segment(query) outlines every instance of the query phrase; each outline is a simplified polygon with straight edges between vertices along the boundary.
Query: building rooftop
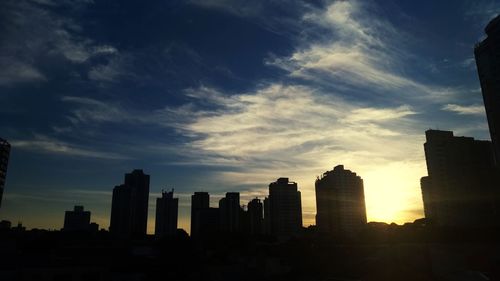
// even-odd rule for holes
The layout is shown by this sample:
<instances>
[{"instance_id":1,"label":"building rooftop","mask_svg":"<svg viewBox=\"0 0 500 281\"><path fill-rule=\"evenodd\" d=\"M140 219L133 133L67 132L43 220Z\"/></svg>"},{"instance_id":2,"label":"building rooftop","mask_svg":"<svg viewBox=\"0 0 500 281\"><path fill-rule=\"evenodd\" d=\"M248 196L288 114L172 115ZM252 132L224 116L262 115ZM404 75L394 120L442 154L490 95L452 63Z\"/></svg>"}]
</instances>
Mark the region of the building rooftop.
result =
<instances>
[{"instance_id":1,"label":"building rooftop","mask_svg":"<svg viewBox=\"0 0 500 281\"><path fill-rule=\"evenodd\" d=\"M500 29L500 15L498 15L493 19L491 20L485 28L485 32L487 35L491 35L496 32Z\"/></svg>"}]
</instances>

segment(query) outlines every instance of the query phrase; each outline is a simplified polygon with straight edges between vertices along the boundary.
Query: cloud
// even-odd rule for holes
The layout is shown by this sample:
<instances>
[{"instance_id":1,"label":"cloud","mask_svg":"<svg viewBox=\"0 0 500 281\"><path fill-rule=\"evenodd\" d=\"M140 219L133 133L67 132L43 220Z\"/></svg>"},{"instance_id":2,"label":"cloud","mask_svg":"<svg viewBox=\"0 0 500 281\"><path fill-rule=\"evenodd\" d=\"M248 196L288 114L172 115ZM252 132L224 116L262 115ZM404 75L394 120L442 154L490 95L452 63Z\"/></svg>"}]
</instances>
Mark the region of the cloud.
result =
<instances>
[{"instance_id":1,"label":"cloud","mask_svg":"<svg viewBox=\"0 0 500 281\"><path fill-rule=\"evenodd\" d=\"M0 85L7 85L20 82L45 81L50 79L46 64L49 62L55 64L85 64L91 59L98 56L109 56L117 53L116 47L98 43L84 35L83 27L73 20L71 15L86 8L88 1L60 1L56 2L44 0L32 1L13 1L7 0L2 6L3 27L2 32L2 44L0 44L0 63L2 67L0 74ZM65 14L59 12L64 8Z\"/></svg>"},{"instance_id":2,"label":"cloud","mask_svg":"<svg viewBox=\"0 0 500 281\"><path fill-rule=\"evenodd\" d=\"M442 107L442 110L453 112L462 115L479 115L484 116L485 114L485 110L484 105L478 105L480 104L474 105L470 105L466 106L454 104L447 104Z\"/></svg>"},{"instance_id":3,"label":"cloud","mask_svg":"<svg viewBox=\"0 0 500 281\"><path fill-rule=\"evenodd\" d=\"M321 38L317 40L305 40L299 41L299 46L291 55L284 57L270 57L267 61L268 65L275 66L288 71L290 77L310 80L318 84L333 88L345 87L349 89L357 89L357 96L371 94L371 99L393 100L413 101L425 99L429 102L443 101L449 99L449 88L423 82L406 75L405 63L412 58L407 41L409 36L396 29L391 23L377 16L377 9L368 3L359 1L334 1L324 9L317 9L303 15L303 23L311 27L305 32L313 33L305 38ZM369 92L365 93L368 88Z\"/></svg>"},{"instance_id":4,"label":"cloud","mask_svg":"<svg viewBox=\"0 0 500 281\"><path fill-rule=\"evenodd\" d=\"M34 139L26 140L14 140L10 141L11 145L15 148L55 154L83 157L106 159L117 160L130 159L127 157L122 155L109 152L98 151L81 147L74 145L42 135L36 135Z\"/></svg>"},{"instance_id":5,"label":"cloud","mask_svg":"<svg viewBox=\"0 0 500 281\"><path fill-rule=\"evenodd\" d=\"M18 60L13 60L8 58L4 58L0 57L0 66L1 64L0 73L0 85L7 85L17 83L28 82L45 81L46 77L37 69L32 65L23 62Z\"/></svg>"},{"instance_id":6,"label":"cloud","mask_svg":"<svg viewBox=\"0 0 500 281\"><path fill-rule=\"evenodd\" d=\"M74 124L79 123L96 122L119 122L127 120L132 115L125 112L119 105L107 103L93 99L84 97L64 96L61 99L63 102L77 104L79 106L73 110L71 115L69 118Z\"/></svg>"},{"instance_id":7,"label":"cloud","mask_svg":"<svg viewBox=\"0 0 500 281\"><path fill-rule=\"evenodd\" d=\"M123 70L123 64L121 60L117 59L111 59L107 64L97 65L91 68L88 74L89 79L97 81L111 82L116 80L119 77L125 74Z\"/></svg>"},{"instance_id":8,"label":"cloud","mask_svg":"<svg viewBox=\"0 0 500 281\"><path fill-rule=\"evenodd\" d=\"M314 190L312 184L315 177L330 167L341 163L368 178L366 183L368 198L373 207L373 196L386 192L393 192L393 197L414 207L420 203L420 193L418 187L419 177L425 173L425 169L421 144L424 140L419 129L412 117L418 114L408 105L380 108L357 104L346 100L334 93L326 93L313 88L301 85L286 85L273 83L250 92L228 95L211 88L189 89L186 93L189 97L211 105L212 110L205 109L204 114L196 114L197 107L191 107L194 117L179 125L179 131L192 139L186 146L188 152L196 156L189 164L204 163L208 165L233 168L227 170L223 169L217 173L217 180L224 186L236 186L243 190L259 190L280 176L287 176L301 183L304 197L304 210L314 212ZM393 183L387 180L390 173L396 171L390 169L395 169L406 176ZM372 218L391 220L387 214L375 213ZM377 174L371 174L371 170L380 170L386 167L392 167ZM373 183L377 181L382 189L377 192ZM385 208L387 212L400 212L393 209ZM397 221L404 220L402 212ZM382 173L386 178L377 178Z\"/></svg>"},{"instance_id":9,"label":"cloud","mask_svg":"<svg viewBox=\"0 0 500 281\"><path fill-rule=\"evenodd\" d=\"M310 7L299 22L304 26L304 37L297 37L297 47L289 56L268 58L267 64L287 70L290 81L261 83L246 92L226 92L206 86L188 88L183 93L189 101L181 106L168 106L143 112L131 110L119 104L72 97L67 97L63 100L78 105L71 116L80 123L107 122L120 122L149 124L175 129L183 138L183 143L162 152L183 151L175 164L182 165L210 165L214 167L214 181L225 187L232 186L242 191L264 191L268 183L280 176L288 176L299 183L303 191L304 213L314 213L314 177L337 164L342 164L364 177L368 209L383 211L369 213L370 219L402 222L406 219L401 210L421 208L419 178L425 174L425 163L422 150L423 132L416 119L421 115L421 105L445 100L454 94L454 89L427 84L416 80L405 74L404 62L408 55L405 47L391 42L405 41L405 37L389 23L369 13L365 1L337 1L323 9ZM401 203L391 205L385 198ZM378 96L383 102L373 102Z\"/></svg>"},{"instance_id":10,"label":"cloud","mask_svg":"<svg viewBox=\"0 0 500 281\"><path fill-rule=\"evenodd\" d=\"M479 19L478 23L482 27L486 26L487 23L499 14L500 8L500 2L491 0L487 0L485 1L470 1L466 2L466 4L464 8L466 17L474 18Z\"/></svg>"},{"instance_id":11,"label":"cloud","mask_svg":"<svg viewBox=\"0 0 500 281\"><path fill-rule=\"evenodd\" d=\"M256 0L252 1L236 0L189 0L188 3L202 8L220 11L238 17L246 19L266 30L278 34L296 36L300 34L302 27L300 22L296 19L301 16L304 11L307 11L321 5L319 1L316 4L311 1L304 1L296 0L292 1L276 0Z\"/></svg>"}]
</instances>

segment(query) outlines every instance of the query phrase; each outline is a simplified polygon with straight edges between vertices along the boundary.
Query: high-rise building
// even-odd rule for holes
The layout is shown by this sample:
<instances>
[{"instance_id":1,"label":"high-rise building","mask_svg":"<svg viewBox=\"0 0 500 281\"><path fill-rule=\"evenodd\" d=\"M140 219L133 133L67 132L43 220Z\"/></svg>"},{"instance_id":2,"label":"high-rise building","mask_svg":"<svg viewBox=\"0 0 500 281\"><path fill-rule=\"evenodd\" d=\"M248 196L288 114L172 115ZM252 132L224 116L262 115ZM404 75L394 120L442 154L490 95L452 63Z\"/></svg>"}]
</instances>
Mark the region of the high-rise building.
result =
<instances>
[{"instance_id":1,"label":"high-rise building","mask_svg":"<svg viewBox=\"0 0 500 281\"><path fill-rule=\"evenodd\" d=\"M265 197L263 201L264 216L264 220L263 222L264 226L263 229L265 234L269 235L273 234L271 232L271 221L270 206L270 202L268 197Z\"/></svg>"},{"instance_id":2,"label":"high-rise building","mask_svg":"<svg viewBox=\"0 0 500 281\"><path fill-rule=\"evenodd\" d=\"M477 44L474 51L483 97L489 128L497 165L500 165L500 54L500 15L495 18L486 26L485 31L488 37L478 44Z\"/></svg>"},{"instance_id":3,"label":"high-rise building","mask_svg":"<svg viewBox=\"0 0 500 281\"><path fill-rule=\"evenodd\" d=\"M240 203L240 194L237 192L228 192L224 198L220 199L219 204L220 219L220 223L221 231L226 232L240 232L240 214L241 210Z\"/></svg>"},{"instance_id":4,"label":"high-rise building","mask_svg":"<svg viewBox=\"0 0 500 281\"><path fill-rule=\"evenodd\" d=\"M74 206L74 210L65 212L64 224L63 231L90 231L90 221L91 215L90 211L84 211L84 206Z\"/></svg>"},{"instance_id":5,"label":"high-rise building","mask_svg":"<svg viewBox=\"0 0 500 281\"><path fill-rule=\"evenodd\" d=\"M110 231L111 233L122 236L142 236L146 235L147 231L148 201L149 197L149 188L150 176L145 174L142 170L135 170L130 173L125 174L125 180L124 184L117 186L113 189L112 208L111 212Z\"/></svg>"},{"instance_id":6,"label":"high-rise building","mask_svg":"<svg viewBox=\"0 0 500 281\"><path fill-rule=\"evenodd\" d=\"M297 235L302 228L301 195L296 182L290 182L288 178L280 178L275 182L271 183L269 186L269 193L268 200L266 203L266 208L268 208L269 217L264 218L268 220L270 234L280 237L289 237Z\"/></svg>"},{"instance_id":7,"label":"high-rise building","mask_svg":"<svg viewBox=\"0 0 500 281\"><path fill-rule=\"evenodd\" d=\"M363 182L360 176L357 175L349 170L345 170L343 165L338 165L331 171L326 172L316 180L315 185L317 210L316 223L319 231L341 235L350 235L358 233L367 222Z\"/></svg>"},{"instance_id":8,"label":"high-rise building","mask_svg":"<svg viewBox=\"0 0 500 281\"><path fill-rule=\"evenodd\" d=\"M247 210L248 216L249 230L251 234L255 235L262 234L264 225L263 224L263 205L261 201L257 198L251 200L248 204L248 212Z\"/></svg>"},{"instance_id":9,"label":"high-rise building","mask_svg":"<svg viewBox=\"0 0 500 281\"><path fill-rule=\"evenodd\" d=\"M421 178L421 184L425 216L432 223L438 226L469 227L483 227L492 226L498 223L498 176L495 171L491 142L476 140L470 137L455 137L451 131L427 130L426 135L426 141L424 145L428 176Z\"/></svg>"},{"instance_id":10,"label":"high-rise building","mask_svg":"<svg viewBox=\"0 0 500 281\"><path fill-rule=\"evenodd\" d=\"M210 208L198 209L197 214L195 224L194 222L195 233L191 233L193 237L203 237L209 235L217 234L220 230L220 213L218 208L214 208L208 207Z\"/></svg>"},{"instance_id":11,"label":"high-rise building","mask_svg":"<svg viewBox=\"0 0 500 281\"><path fill-rule=\"evenodd\" d=\"M203 211L204 210L209 209L210 205L210 197L208 193L209 192L196 192L192 195L191 200L191 236L195 236L199 234L200 232L200 225L198 217L199 213Z\"/></svg>"},{"instance_id":12,"label":"high-rise building","mask_svg":"<svg viewBox=\"0 0 500 281\"><path fill-rule=\"evenodd\" d=\"M175 234L177 230L178 214L178 198L173 198L174 189L169 192L162 192L162 197L156 199L156 210L155 231L155 235L160 237L163 236L171 236Z\"/></svg>"},{"instance_id":13,"label":"high-rise building","mask_svg":"<svg viewBox=\"0 0 500 281\"><path fill-rule=\"evenodd\" d=\"M1 138L0 139L0 208L2 202L3 194L5 186L7 170L9 159L11 146L10 145L7 141Z\"/></svg>"}]
</instances>

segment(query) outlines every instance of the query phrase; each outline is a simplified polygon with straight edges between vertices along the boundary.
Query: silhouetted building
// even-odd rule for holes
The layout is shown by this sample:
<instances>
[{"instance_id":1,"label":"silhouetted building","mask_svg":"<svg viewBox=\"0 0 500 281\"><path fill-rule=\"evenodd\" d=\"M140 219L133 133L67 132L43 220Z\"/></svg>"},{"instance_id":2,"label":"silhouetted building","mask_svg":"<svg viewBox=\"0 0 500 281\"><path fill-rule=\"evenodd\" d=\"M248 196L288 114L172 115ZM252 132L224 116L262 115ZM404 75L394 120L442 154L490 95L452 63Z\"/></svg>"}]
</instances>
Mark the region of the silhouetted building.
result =
<instances>
[{"instance_id":1,"label":"silhouetted building","mask_svg":"<svg viewBox=\"0 0 500 281\"><path fill-rule=\"evenodd\" d=\"M12 231L18 232L22 232L26 231L26 227L22 225L22 222L18 222L17 226L11 228Z\"/></svg>"},{"instance_id":2,"label":"silhouetted building","mask_svg":"<svg viewBox=\"0 0 500 281\"><path fill-rule=\"evenodd\" d=\"M220 232L220 213L218 208L206 208L204 209L198 209L196 219L194 223L195 233L191 233L193 237L202 237L210 234L214 234Z\"/></svg>"},{"instance_id":3,"label":"silhouetted building","mask_svg":"<svg viewBox=\"0 0 500 281\"><path fill-rule=\"evenodd\" d=\"M237 192L228 192L225 197L219 200L220 223L221 231L226 232L236 232L240 231L240 213L241 209L240 204L240 194Z\"/></svg>"},{"instance_id":4,"label":"silhouetted building","mask_svg":"<svg viewBox=\"0 0 500 281\"><path fill-rule=\"evenodd\" d=\"M498 179L495 170L491 142L476 140L470 137L455 137L451 131L427 130L426 135L426 142L424 146L427 166L428 176L421 179L421 184L425 215L430 222L439 226L474 227L483 227L498 224L497 208L498 200L498 190L495 186Z\"/></svg>"},{"instance_id":5,"label":"silhouetted building","mask_svg":"<svg viewBox=\"0 0 500 281\"><path fill-rule=\"evenodd\" d=\"M156 199L156 209L155 232L156 236L174 236L177 230L178 216L178 198L173 198L174 189L169 192L162 192L162 197Z\"/></svg>"},{"instance_id":6,"label":"silhouetted building","mask_svg":"<svg viewBox=\"0 0 500 281\"><path fill-rule=\"evenodd\" d=\"M275 182L271 183L269 186L269 194L265 209L268 208L269 217L264 218L268 220L270 234L280 237L288 237L297 235L300 231L302 227L301 195L296 182L289 182L289 178L280 178Z\"/></svg>"},{"instance_id":7,"label":"silhouetted building","mask_svg":"<svg viewBox=\"0 0 500 281\"><path fill-rule=\"evenodd\" d=\"M263 229L265 234L271 234L271 221L270 206L270 202L268 197L265 197L263 201L264 217L263 223L264 225Z\"/></svg>"},{"instance_id":8,"label":"silhouetted building","mask_svg":"<svg viewBox=\"0 0 500 281\"><path fill-rule=\"evenodd\" d=\"M0 139L0 208L2 202L3 194L5 186L6 178L7 171L10 153L10 144L5 140L1 138Z\"/></svg>"},{"instance_id":9,"label":"silhouetted building","mask_svg":"<svg viewBox=\"0 0 500 281\"><path fill-rule=\"evenodd\" d=\"M495 18L486 26L485 31L487 35L486 39L476 45L475 50L475 55L476 61L483 97L491 137L496 158L497 165L500 165L500 55L500 15Z\"/></svg>"},{"instance_id":10,"label":"silhouetted building","mask_svg":"<svg viewBox=\"0 0 500 281\"><path fill-rule=\"evenodd\" d=\"M134 170L133 172L125 174L125 183L114 188L113 192L110 229L111 233L122 236L142 236L146 235L147 231L148 201L149 197L149 188L150 176L143 173L143 170Z\"/></svg>"},{"instance_id":11,"label":"silhouetted building","mask_svg":"<svg viewBox=\"0 0 500 281\"><path fill-rule=\"evenodd\" d=\"M341 235L349 235L358 233L367 222L363 182L362 178L349 170L345 170L343 165L338 165L331 171L326 171L315 183L317 212L316 219L316 224L319 231Z\"/></svg>"},{"instance_id":12,"label":"silhouetted building","mask_svg":"<svg viewBox=\"0 0 500 281\"><path fill-rule=\"evenodd\" d=\"M65 214L63 230L66 231L88 231L89 229L91 215L90 211L84 211L84 206L74 206L74 211L66 211Z\"/></svg>"},{"instance_id":13,"label":"silhouetted building","mask_svg":"<svg viewBox=\"0 0 500 281\"><path fill-rule=\"evenodd\" d=\"M1 220L0 223L0 230L7 230L11 228L11 222L7 220Z\"/></svg>"},{"instance_id":14,"label":"silhouetted building","mask_svg":"<svg viewBox=\"0 0 500 281\"><path fill-rule=\"evenodd\" d=\"M99 224L95 223L96 222L91 222L89 225L88 230L93 233L95 233L99 231Z\"/></svg>"},{"instance_id":15,"label":"silhouetted building","mask_svg":"<svg viewBox=\"0 0 500 281\"><path fill-rule=\"evenodd\" d=\"M254 235L262 234L264 225L263 224L263 205L261 201L257 198L251 200L248 204L248 209L247 213L249 226L249 232Z\"/></svg>"},{"instance_id":16,"label":"silhouetted building","mask_svg":"<svg viewBox=\"0 0 500 281\"><path fill-rule=\"evenodd\" d=\"M199 226L200 224L198 218L198 213L203 210L208 209L210 206L210 197L208 193L209 192L196 192L192 195L191 200L191 236L194 236L198 235L200 231Z\"/></svg>"}]
</instances>

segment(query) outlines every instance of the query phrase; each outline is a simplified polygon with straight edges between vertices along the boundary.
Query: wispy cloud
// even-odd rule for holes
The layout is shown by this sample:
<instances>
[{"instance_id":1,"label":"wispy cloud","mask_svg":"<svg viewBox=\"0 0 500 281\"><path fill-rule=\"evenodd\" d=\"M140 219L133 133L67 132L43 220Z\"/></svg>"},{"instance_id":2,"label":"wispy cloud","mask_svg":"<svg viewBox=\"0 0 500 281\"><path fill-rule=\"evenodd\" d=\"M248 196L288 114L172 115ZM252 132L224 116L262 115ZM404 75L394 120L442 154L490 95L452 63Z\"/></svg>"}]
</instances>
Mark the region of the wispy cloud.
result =
<instances>
[{"instance_id":1,"label":"wispy cloud","mask_svg":"<svg viewBox=\"0 0 500 281\"><path fill-rule=\"evenodd\" d=\"M64 155L72 156L85 157L105 159L109 159L118 160L129 159L126 156L109 152L98 151L70 144L47 136L41 135L36 135L33 139L25 140L11 140L10 142L12 146L16 148L28 150L32 150L40 152Z\"/></svg>"},{"instance_id":2,"label":"wispy cloud","mask_svg":"<svg viewBox=\"0 0 500 281\"><path fill-rule=\"evenodd\" d=\"M470 17L479 19L478 23L483 27L492 19L496 16L500 14L500 2L493 0L486 0L484 1L468 1L464 8L466 17Z\"/></svg>"},{"instance_id":3,"label":"wispy cloud","mask_svg":"<svg viewBox=\"0 0 500 281\"><path fill-rule=\"evenodd\" d=\"M484 105L477 104L475 105L463 105L451 104L447 104L442 107L443 110L453 112L462 115L485 115L485 110Z\"/></svg>"},{"instance_id":4,"label":"wispy cloud","mask_svg":"<svg viewBox=\"0 0 500 281\"><path fill-rule=\"evenodd\" d=\"M310 37L318 37L322 40L303 40L295 51L289 57L270 57L267 63L285 70L289 72L290 77L306 79L331 87L337 88L341 85L351 88L357 88L359 93L363 93L363 89L369 89L373 100L376 97L384 99L413 100L427 99L428 101L437 102L449 98L449 87L437 85L420 81L405 74L405 64L412 56L408 49L407 43L409 36L398 30L389 22L377 16L376 9L367 2L357 1L334 1L324 9L318 9L304 15L303 22L313 27L308 30L315 35Z\"/></svg>"},{"instance_id":5,"label":"wispy cloud","mask_svg":"<svg viewBox=\"0 0 500 281\"><path fill-rule=\"evenodd\" d=\"M7 85L16 83L25 82L45 81L46 77L37 69L32 65L28 63L23 62L19 60L13 60L9 58L0 57L0 85Z\"/></svg>"},{"instance_id":6,"label":"wispy cloud","mask_svg":"<svg viewBox=\"0 0 500 281\"><path fill-rule=\"evenodd\" d=\"M45 65L47 61L56 62L64 61L71 64L82 64L88 62L92 57L113 55L118 52L115 47L109 45L97 43L82 34L82 27L68 15L58 12L59 8L63 7L70 11L85 8L91 2L85 1L28 1L24 0L18 1L7 0L2 5L3 13L2 44L0 44L0 62L1 66L0 77L0 85L6 85L20 82L41 81L46 81L51 77L41 69L48 69Z\"/></svg>"},{"instance_id":7,"label":"wispy cloud","mask_svg":"<svg viewBox=\"0 0 500 281\"><path fill-rule=\"evenodd\" d=\"M278 176L289 176L303 184L304 200L304 209L314 211L313 189L312 184L314 177L333 165L343 163L363 175L370 174L367 184L367 195L370 199L376 192L373 181L384 185L383 190L387 192L396 186L368 172L384 167L400 165L400 173L404 173L407 178L401 178L398 184L405 184L406 203L413 206L419 202L418 179L425 172L421 147L422 139L411 117L417 114L409 105L391 108L381 108L361 106L347 101L335 94L322 92L306 86L271 84L252 92L229 95L202 86L198 92L194 89L190 89L189 96L211 104L214 109L194 118L180 127L180 131L189 136L194 136L194 141L187 144L193 153L208 164L233 166L238 169L219 173L218 180L229 186L246 185L249 189L261 188ZM406 192L413 187L412 196ZM388 174L388 169L381 174Z\"/></svg>"},{"instance_id":8,"label":"wispy cloud","mask_svg":"<svg viewBox=\"0 0 500 281\"><path fill-rule=\"evenodd\" d=\"M223 186L234 186L249 192L265 190L268 183L280 176L288 176L301 184L305 213L314 213L314 177L337 164L344 164L361 175L365 180L367 202L370 219L403 221L407 219L404 209L421 209L419 178L426 174L422 148L423 138L422 129L416 120L420 115L422 103L438 103L453 95L453 89L425 84L406 75L401 61L406 57L405 48L395 48L390 42L404 39L404 35L389 23L367 12L364 1L336 1L324 9L310 8L299 22L314 31L316 40L298 39L296 50L290 56L269 58L268 63L286 70L292 79L285 82L267 82L245 92L225 92L212 87L203 86L186 89L183 93L189 101L181 106L166 106L155 110L136 112L120 104L76 97L64 97L63 101L77 105L70 116L78 123L107 122L122 122L148 124L175 129L186 141L164 152L182 151L183 156L176 161L181 165L210 165L218 167L214 179ZM383 97L384 103L377 103L361 98L372 95ZM386 204L385 197L402 204L398 205ZM354 89L358 89L352 96L346 95ZM313 87L309 81L317 82Z\"/></svg>"}]
</instances>

